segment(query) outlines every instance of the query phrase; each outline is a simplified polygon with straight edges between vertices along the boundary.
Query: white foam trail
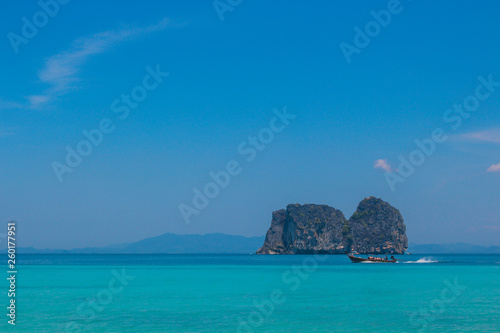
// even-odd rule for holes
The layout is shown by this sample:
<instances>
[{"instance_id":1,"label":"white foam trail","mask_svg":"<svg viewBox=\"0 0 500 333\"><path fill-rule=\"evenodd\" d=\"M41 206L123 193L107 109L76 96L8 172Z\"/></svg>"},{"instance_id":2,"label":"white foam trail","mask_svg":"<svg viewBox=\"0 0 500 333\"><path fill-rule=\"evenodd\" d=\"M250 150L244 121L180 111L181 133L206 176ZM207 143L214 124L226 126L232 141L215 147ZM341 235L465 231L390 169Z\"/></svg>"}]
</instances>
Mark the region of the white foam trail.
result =
<instances>
[{"instance_id":1,"label":"white foam trail","mask_svg":"<svg viewBox=\"0 0 500 333\"><path fill-rule=\"evenodd\" d=\"M408 261L405 263L434 263L438 262L435 258L429 257L423 257L425 258L421 258L416 261Z\"/></svg>"}]
</instances>

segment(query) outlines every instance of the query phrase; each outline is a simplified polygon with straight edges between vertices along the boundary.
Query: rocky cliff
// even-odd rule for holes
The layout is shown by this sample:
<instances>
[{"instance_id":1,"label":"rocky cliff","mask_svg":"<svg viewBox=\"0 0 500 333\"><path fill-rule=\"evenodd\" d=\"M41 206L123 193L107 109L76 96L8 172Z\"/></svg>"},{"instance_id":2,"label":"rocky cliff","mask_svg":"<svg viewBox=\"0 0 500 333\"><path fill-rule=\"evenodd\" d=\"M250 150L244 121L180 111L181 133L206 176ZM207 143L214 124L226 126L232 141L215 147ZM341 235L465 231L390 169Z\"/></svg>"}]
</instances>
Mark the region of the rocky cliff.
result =
<instances>
[{"instance_id":1,"label":"rocky cliff","mask_svg":"<svg viewBox=\"0 0 500 333\"><path fill-rule=\"evenodd\" d=\"M352 238L351 246L353 250L363 253L386 254L395 254L404 253L408 247L408 240L406 234L406 229L403 218L399 211L388 203L378 198L371 197L362 201L358 206L356 211L349 220L349 234Z\"/></svg>"},{"instance_id":2,"label":"rocky cliff","mask_svg":"<svg viewBox=\"0 0 500 333\"><path fill-rule=\"evenodd\" d=\"M349 251L356 251L360 253L391 254L403 253L407 249L408 244L404 222L400 212L389 204L378 198L371 197L363 200L358 206L357 210L350 219L346 220L342 212L329 206L308 204L304 205L289 205L284 209L273 212L272 220L263 245L256 253L260 254L307 254L311 253L340 254Z\"/></svg>"}]
</instances>

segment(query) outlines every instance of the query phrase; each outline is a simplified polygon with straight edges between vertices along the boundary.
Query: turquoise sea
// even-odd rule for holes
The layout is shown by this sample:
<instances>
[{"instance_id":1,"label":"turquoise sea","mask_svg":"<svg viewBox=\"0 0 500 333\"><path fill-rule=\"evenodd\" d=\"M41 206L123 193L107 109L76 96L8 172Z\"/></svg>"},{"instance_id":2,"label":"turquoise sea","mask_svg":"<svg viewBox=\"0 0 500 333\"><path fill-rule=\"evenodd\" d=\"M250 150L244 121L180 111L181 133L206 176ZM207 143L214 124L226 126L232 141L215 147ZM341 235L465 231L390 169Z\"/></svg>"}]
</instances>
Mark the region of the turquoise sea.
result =
<instances>
[{"instance_id":1,"label":"turquoise sea","mask_svg":"<svg viewBox=\"0 0 500 333\"><path fill-rule=\"evenodd\" d=\"M294 256L222 255L17 255L16 326L7 324L7 282L3 294L4 314L0 328L2 332L257 332L500 332L500 255L428 255L396 256L409 262L394 264L352 264L345 255L323 256L306 255Z\"/></svg>"}]
</instances>

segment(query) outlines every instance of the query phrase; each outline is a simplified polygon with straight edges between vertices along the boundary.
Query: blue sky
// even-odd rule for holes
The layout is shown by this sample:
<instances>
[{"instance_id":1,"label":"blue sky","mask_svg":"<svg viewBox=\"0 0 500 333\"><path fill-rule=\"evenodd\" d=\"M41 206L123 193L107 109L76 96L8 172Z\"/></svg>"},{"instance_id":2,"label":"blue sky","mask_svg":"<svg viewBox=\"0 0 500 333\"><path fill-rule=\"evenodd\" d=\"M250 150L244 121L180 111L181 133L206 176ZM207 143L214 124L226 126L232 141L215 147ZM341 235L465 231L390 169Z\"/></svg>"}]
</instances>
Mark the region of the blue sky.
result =
<instances>
[{"instance_id":1,"label":"blue sky","mask_svg":"<svg viewBox=\"0 0 500 333\"><path fill-rule=\"evenodd\" d=\"M500 62L498 2L465 2L458 8L453 2L409 1L343 1L333 2L265 1L219 2L219 8L232 8L219 15L212 1L173 2L155 1L72 1L60 5L53 17L46 15L46 23L37 1L8 2L0 15L3 36L0 93L0 220L19 220L19 245L46 248L71 248L128 242L165 233L199 233L220 232L250 236L264 235L270 223L271 212L292 203L325 203L342 210L348 218L363 198L374 195L394 204L404 215L410 243L466 242L500 246L500 122L499 103ZM98 129L104 119L113 129L103 134L101 142L59 181L53 162L66 165L67 146L75 150L86 138L82 132ZM427 141L438 128L447 139L435 145L435 150L407 177L390 189L386 173L401 177L400 156L406 158L419 149L414 140ZM210 173L225 170L229 161L237 161L240 171L206 206L196 210L193 201L195 187L201 191L212 181ZM390 22L370 32L370 43L351 55L348 64L340 46L342 42L355 46L356 27L364 31L376 14L394 7ZM255 158L251 161L237 149L241 145L252 150L249 137L268 136L271 121L283 126L261 150L255 148ZM146 97L128 110L125 118L111 105L126 107L123 96L147 92ZM466 102L473 108L458 127L453 105ZM32 24L35 15L39 30L27 39L23 34L24 16ZM186 220L179 209L181 203L198 211ZM295 117L285 125L276 116L284 110ZM168 73L157 82L150 72ZM144 90L144 80L155 89ZM483 100L475 97L478 88Z\"/></svg>"}]
</instances>

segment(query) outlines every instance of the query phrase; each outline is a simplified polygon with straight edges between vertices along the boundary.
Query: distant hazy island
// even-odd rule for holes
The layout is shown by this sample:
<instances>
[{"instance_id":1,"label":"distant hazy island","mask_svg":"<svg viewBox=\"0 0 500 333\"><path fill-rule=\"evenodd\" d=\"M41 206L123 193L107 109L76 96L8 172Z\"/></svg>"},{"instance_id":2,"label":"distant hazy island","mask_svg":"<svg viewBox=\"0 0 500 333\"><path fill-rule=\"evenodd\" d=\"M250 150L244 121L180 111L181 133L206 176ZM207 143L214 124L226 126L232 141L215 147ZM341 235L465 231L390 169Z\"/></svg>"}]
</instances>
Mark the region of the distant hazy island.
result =
<instances>
[{"instance_id":1,"label":"distant hazy island","mask_svg":"<svg viewBox=\"0 0 500 333\"><path fill-rule=\"evenodd\" d=\"M350 251L356 251L360 253L381 254L402 254L408 249L408 241L403 218L398 210L383 200L373 197L369 197L360 202L356 211L348 221L341 211L325 205L300 204L288 205L286 209L278 210L273 213L271 225L267 233L264 245L256 252L260 254L308 254L312 253L335 254L340 254Z\"/></svg>"},{"instance_id":2,"label":"distant hazy island","mask_svg":"<svg viewBox=\"0 0 500 333\"><path fill-rule=\"evenodd\" d=\"M58 249L36 249L31 247L25 248L17 248L17 253L26 254L254 254L257 249L262 245L265 237L248 237L218 233L214 233L202 235L196 234L181 235L170 233L166 233L158 236L144 239L136 242L100 247L96 247L80 248L68 250ZM8 252L5 248L2 252Z\"/></svg>"}]
</instances>

